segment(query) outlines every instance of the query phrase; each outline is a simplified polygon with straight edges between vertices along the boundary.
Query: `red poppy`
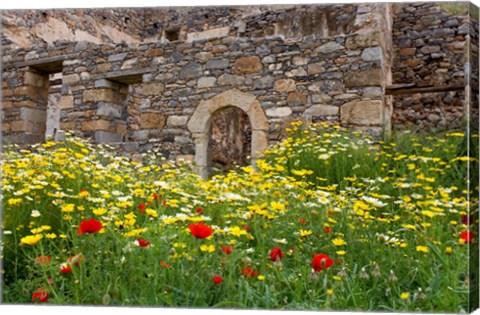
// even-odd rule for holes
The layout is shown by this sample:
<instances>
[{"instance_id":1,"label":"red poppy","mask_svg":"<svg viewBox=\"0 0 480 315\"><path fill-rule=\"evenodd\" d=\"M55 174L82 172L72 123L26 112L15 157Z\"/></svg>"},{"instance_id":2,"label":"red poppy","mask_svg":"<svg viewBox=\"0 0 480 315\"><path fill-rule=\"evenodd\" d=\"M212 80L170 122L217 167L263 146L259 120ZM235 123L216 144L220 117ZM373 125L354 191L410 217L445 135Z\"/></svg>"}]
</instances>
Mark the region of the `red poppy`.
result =
<instances>
[{"instance_id":1,"label":"red poppy","mask_svg":"<svg viewBox=\"0 0 480 315\"><path fill-rule=\"evenodd\" d=\"M214 275L213 278L214 285L215 283L216 285L221 283L223 280L223 278L217 275Z\"/></svg>"},{"instance_id":2,"label":"red poppy","mask_svg":"<svg viewBox=\"0 0 480 315\"><path fill-rule=\"evenodd\" d=\"M464 231L462 232L461 233L460 238L464 240L466 244L467 243L471 243L473 240L474 236L473 232L469 231Z\"/></svg>"},{"instance_id":3,"label":"red poppy","mask_svg":"<svg viewBox=\"0 0 480 315\"><path fill-rule=\"evenodd\" d=\"M39 257L35 258L35 263L36 263L42 266L43 265L44 265L51 261L51 256L37 256Z\"/></svg>"},{"instance_id":4,"label":"red poppy","mask_svg":"<svg viewBox=\"0 0 480 315\"><path fill-rule=\"evenodd\" d=\"M323 228L323 231L326 233L330 233L332 230L330 227L326 226Z\"/></svg>"},{"instance_id":5,"label":"red poppy","mask_svg":"<svg viewBox=\"0 0 480 315\"><path fill-rule=\"evenodd\" d=\"M136 240L138 244L138 246L143 247L148 247L150 244L150 242L140 238L139 238Z\"/></svg>"},{"instance_id":6,"label":"red poppy","mask_svg":"<svg viewBox=\"0 0 480 315\"><path fill-rule=\"evenodd\" d=\"M63 264L62 264L60 269L59 272L63 274L71 273L72 272L72 268L70 264L65 264L67 263Z\"/></svg>"},{"instance_id":7,"label":"red poppy","mask_svg":"<svg viewBox=\"0 0 480 315\"><path fill-rule=\"evenodd\" d=\"M48 291L46 291L42 286L32 293L32 302L36 302L37 300L42 303L43 303L47 302L49 298Z\"/></svg>"},{"instance_id":8,"label":"red poppy","mask_svg":"<svg viewBox=\"0 0 480 315\"><path fill-rule=\"evenodd\" d=\"M169 264L164 261L160 261L160 265L165 269L170 267L172 265L170 264Z\"/></svg>"},{"instance_id":9,"label":"red poppy","mask_svg":"<svg viewBox=\"0 0 480 315\"><path fill-rule=\"evenodd\" d=\"M156 200L162 197L161 195L157 195L156 193L153 193L152 196L154 199L155 200Z\"/></svg>"},{"instance_id":10,"label":"red poppy","mask_svg":"<svg viewBox=\"0 0 480 315\"><path fill-rule=\"evenodd\" d=\"M277 247L274 247L271 251L269 257L270 255L270 260L275 261L279 260L283 258L283 253L281 249Z\"/></svg>"},{"instance_id":11,"label":"red poppy","mask_svg":"<svg viewBox=\"0 0 480 315\"><path fill-rule=\"evenodd\" d=\"M139 211L140 213L144 214L146 213L145 211L146 205L145 203L141 203L138 205Z\"/></svg>"},{"instance_id":12,"label":"red poppy","mask_svg":"<svg viewBox=\"0 0 480 315\"><path fill-rule=\"evenodd\" d=\"M242 275L247 278L252 277L254 277L258 275L258 271L253 270L251 267L244 267L246 268L242 268L241 271Z\"/></svg>"},{"instance_id":13,"label":"red poppy","mask_svg":"<svg viewBox=\"0 0 480 315\"><path fill-rule=\"evenodd\" d=\"M248 232L250 232L251 228L250 226L246 225L242 225L242 228L246 230Z\"/></svg>"},{"instance_id":14,"label":"red poppy","mask_svg":"<svg viewBox=\"0 0 480 315\"><path fill-rule=\"evenodd\" d=\"M225 246L221 248L222 252L223 252L228 255L229 254L231 254L233 250L233 246L229 245L230 246Z\"/></svg>"},{"instance_id":15,"label":"red poppy","mask_svg":"<svg viewBox=\"0 0 480 315\"><path fill-rule=\"evenodd\" d=\"M82 220L77 232L78 235L91 233L95 233L101 230L103 226L104 225L100 222L92 218L93 219L86 220Z\"/></svg>"},{"instance_id":16,"label":"red poppy","mask_svg":"<svg viewBox=\"0 0 480 315\"><path fill-rule=\"evenodd\" d=\"M306 222L306 219L302 218L300 218L299 217L298 222L302 224L306 224L307 220Z\"/></svg>"},{"instance_id":17,"label":"red poppy","mask_svg":"<svg viewBox=\"0 0 480 315\"><path fill-rule=\"evenodd\" d=\"M196 213L198 213L198 214L203 212L204 210L204 209L200 207L196 209Z\"/></svg>"},{"instance_id":18,"label":"red poppy","mask_svg":"<svg viewBox=\"0 0 480 315\"><path fill-rule=\"evenodd\" d=\"M201 222L197 223L199 224L190 224L188 228L194 237L203 239L208 237L212 234L213 230L212 228L206 225Z\"/></svg>"},{"instance_id":19,"label":"red poppy","mask_svg":"<svg viewBox=\"0 0 480 315\"><path fill-rule=\"evenodd\" d=\"M324 269L328 268L332 266L334 262L333 261L328 255L324 254L314 254L314 256L312 262L312 267L315 273L316 272L320 272Z\"/></svg>"}]
</instances>

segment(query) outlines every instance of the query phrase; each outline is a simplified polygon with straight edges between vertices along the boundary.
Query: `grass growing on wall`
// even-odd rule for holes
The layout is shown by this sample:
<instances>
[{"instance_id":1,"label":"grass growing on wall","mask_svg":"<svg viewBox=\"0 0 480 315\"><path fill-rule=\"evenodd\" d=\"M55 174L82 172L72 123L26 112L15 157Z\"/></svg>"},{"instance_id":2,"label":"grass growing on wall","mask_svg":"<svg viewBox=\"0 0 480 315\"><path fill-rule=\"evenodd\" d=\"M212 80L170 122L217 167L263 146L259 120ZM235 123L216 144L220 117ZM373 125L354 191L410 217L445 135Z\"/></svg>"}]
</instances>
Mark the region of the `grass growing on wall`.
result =
<instances>
[{"instance_id":1,"label":"grass growing on wall","mask_svg":"<svg viewBox=\"0 0 480 315\"><path fill-rule=\"evenodd\" d=\"M203 181L185 165L178 166L161 161L153 151L145 156L151 161L143 165L110 154L108 150L71 137L63 143L48 142L28 150L7 148L3 168L4 211L3 215L5 270L4 301L8 303L26 303L194 307L333 310L466 312L470 277L467 273L469 246L477 246L477 237L470 229L473 218L468 210L476 208L478 199L467 200L466 167L478 168L478 160L466 155L465 134L456 132L430 137L409 135L386 142L375 142L364 135L340 128L320 124L306 127L294 122L288 139L268 150L255 168L249 166Z\"/></svg>"}]
</instances>

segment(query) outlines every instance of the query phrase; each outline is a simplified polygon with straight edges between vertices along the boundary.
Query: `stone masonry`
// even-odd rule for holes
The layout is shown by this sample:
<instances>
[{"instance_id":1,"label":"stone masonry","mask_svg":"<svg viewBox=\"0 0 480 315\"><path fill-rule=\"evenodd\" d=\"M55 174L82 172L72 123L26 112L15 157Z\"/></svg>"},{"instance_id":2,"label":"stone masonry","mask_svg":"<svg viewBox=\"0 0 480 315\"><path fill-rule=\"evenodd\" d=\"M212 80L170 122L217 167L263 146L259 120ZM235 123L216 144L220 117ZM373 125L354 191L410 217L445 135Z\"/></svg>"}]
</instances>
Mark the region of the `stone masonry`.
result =
<instances>
[{"instance_id":1,"label":"stone masonry","mask_svg":"<svg viewBox=\"0 0 480 315\"><path fill-rule=\"evenodd\" d=\"M434 84L462 83L465 79L463 62L468 38L462 32L469 19L440 11L440 16L428 31L439 36L440 44L426 41L429 35L420 33L413 13L421 9L427 12L436 5L368 3L361 4L258 6L254 7L167 8L55 11L51 12L9 11L3 16L2 45L2 106L4 143L33 143L43 141L46 136L69 130L100 143L111 143L131 156L157 147L168 158L194 160L201 173L206 176L211 158L212 134L218 135L223 128L235 128L249 134L234 141L249 142L250 147L234 149L243 160L247 153L254 162L267 146L281 139L285 126L293 120L328 121L379 135L390 130L393 124L407 122L397 117L403 117L409 103L403 98L386 94L387 87L397 83ZM227 116L242 116L241 123L218 121L219 113L230 108L238 109ZM463 102L444 101L447 105L462 109ZM32 25L22 21L22 17L38 22ZM460 92L450 96L456 100L464 95ZM423 106L422 100L415 99L416 104Z\"/></svg>"}]
</instances>

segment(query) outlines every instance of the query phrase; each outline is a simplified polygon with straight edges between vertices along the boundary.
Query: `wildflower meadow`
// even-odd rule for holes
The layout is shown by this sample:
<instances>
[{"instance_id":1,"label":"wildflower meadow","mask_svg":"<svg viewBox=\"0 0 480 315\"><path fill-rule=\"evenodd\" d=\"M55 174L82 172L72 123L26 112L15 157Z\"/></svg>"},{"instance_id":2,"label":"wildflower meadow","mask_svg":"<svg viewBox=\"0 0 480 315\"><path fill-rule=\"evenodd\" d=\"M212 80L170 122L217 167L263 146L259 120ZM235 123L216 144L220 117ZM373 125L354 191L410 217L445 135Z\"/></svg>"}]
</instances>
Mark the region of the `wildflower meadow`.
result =
<instances>
[{"instance_id":1,"label":"wildflower meadow","mask_svg":"<svg viewBox=\"0 0 480 315\"><path fill-rule=\"evenodd\" d=\"M380 141L361 133L322 123L307 126L295 121L285 140L269 148L255 166L244 166L206 180L200 178L188 163L169 163L157 152L146 153L142 164L117 155L109 146L94 145L72 136L61 142L48 141L28 149L12 146L5 148L2 164L3 232L3 299L5 303L73 305L97 305L308 310L469 312L476 304L478 276L469 264L478 264L478 211L478 170L478 136L455 131L431 135L408 132Z\"/></svg>"}]
</instances>

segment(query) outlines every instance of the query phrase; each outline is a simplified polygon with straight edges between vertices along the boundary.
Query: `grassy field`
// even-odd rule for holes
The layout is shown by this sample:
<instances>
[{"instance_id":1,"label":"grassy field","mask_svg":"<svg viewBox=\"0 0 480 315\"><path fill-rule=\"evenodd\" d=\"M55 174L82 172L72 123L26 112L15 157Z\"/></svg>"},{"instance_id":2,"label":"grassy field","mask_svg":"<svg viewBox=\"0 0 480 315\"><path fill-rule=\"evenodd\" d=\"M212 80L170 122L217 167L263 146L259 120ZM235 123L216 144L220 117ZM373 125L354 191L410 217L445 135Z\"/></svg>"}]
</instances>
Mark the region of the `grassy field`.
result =
<instances>
[{"instance_id":1,"label":"grassy field","mask_svg":"<svg viewBox=\"0 0 480 315\"><path fill-rule=\"evenodd\" d=\"M478 159L470 156L468 139L463 133L453 132L432 136L407 133L387 141L375 141L360 133L320 124L307 127L295 122L286 140L269 149L255 167L247 166L203 181L186 165L174 165L165 161L155 152L146 153L144 165L113 155L108 148L93 145L72 137L62 143L47 142L27 150L11 147L4 150L6 155L2 165L3 211L4 296L5 303L40 303L70 305L116 305L314 310L468 312L473 279L469 272L470 247L479 245L472 225L479 215L470 211L478 206L478 178L468 181L469 174L478 174ZM471 143L478 143L478 137L474 137Z\"/></svg>"}]
</instances>

